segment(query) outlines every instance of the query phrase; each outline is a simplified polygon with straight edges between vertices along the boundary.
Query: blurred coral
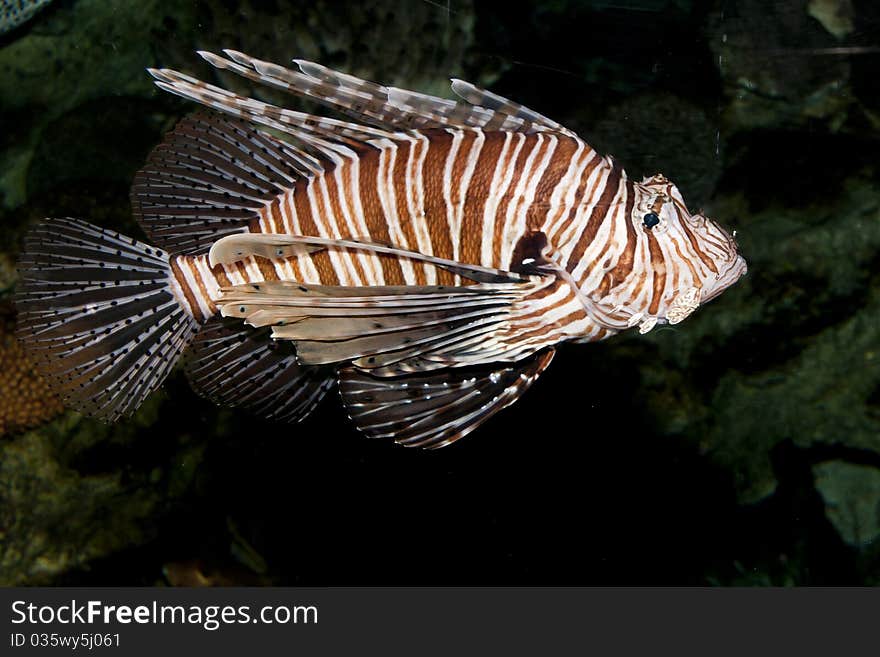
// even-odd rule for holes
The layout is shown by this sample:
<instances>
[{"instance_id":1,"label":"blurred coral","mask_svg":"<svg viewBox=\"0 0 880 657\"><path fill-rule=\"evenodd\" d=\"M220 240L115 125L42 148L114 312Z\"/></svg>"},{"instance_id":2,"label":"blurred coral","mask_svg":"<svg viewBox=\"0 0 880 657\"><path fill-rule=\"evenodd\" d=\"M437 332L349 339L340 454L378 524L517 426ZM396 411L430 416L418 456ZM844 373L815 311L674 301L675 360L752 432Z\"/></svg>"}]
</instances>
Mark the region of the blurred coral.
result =
<instances>
[{"instance_id":1,"label":"blurred coral","mask_svg":"<svg viewBox=\"0 0 880 657\"><path fill-rule=\"evenodd\" d=\"M37 371L27 354L12 334L12 321L1 321L0 326L0 436L18 430L37 426L50 420L62 412L63 407L59 398L53 393L44 379Z\"/></svg>"}]
</instances>

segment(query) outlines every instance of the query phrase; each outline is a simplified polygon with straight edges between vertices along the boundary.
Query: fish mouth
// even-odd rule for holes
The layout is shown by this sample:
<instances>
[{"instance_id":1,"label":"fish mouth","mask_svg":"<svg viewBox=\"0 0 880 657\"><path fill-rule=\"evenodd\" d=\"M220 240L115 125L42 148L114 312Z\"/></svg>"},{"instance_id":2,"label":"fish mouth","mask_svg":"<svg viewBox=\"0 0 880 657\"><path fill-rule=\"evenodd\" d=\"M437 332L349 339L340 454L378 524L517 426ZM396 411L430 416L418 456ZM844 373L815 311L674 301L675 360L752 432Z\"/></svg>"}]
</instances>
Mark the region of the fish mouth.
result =
<instances>
[{"instance_id":1,"label":"fish mouth","mask_svg":"<svg viewBox=\"0 0 880 657\"><path fill-rule=\"evenodd\" d=\"M716 279L708 290L704 289L704 293L702 297L702 303L708 302L716 297L746 274L748 269L747 264L744 258L737 253L717 275Z\"/></svg>"}]
</instances>

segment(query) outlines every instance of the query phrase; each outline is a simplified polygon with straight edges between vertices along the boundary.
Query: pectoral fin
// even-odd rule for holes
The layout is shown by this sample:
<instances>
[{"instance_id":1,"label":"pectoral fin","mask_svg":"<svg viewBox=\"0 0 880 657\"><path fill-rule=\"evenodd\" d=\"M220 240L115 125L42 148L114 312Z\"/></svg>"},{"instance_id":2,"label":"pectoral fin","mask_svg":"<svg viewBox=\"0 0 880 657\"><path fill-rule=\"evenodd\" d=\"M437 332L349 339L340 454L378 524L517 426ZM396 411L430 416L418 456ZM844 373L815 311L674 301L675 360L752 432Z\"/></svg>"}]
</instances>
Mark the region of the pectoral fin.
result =
<instances>
[{"instance_id":1,"label":"pectoral fin","mask_svg":"<svg viewBox=\"0 0 880 657\"><path fill-rule=\"evenodd\" d=\"M474 281L488 283L523 282L530 280L528 276L509 271L469 264L429 255L395 246L351 238L347 239L336 239L308 236L253 233L227 236L214 243L209 254L209 263L213 266L217 264L229 264L243 260L251 256L260 256L270 259L281 259L300 256L306 253L327 249L350 249L390 255L429 263Z\"/></svg>"},{"instance_id":2,"label":"pectoral fin","mask_svg":"<svg viewBox=\"0 0 880 657\"><path fill-rule=\"evenodd\" d=\"M295 341L299 362L314 365L353 361L355 365L365 368L387 367L397 362L442 351L446 362L454 362L456 346L471 347L475 340L486 339L507 321L514 303L533 290L536 284L527 283L482 284L455 287L439 286L388 286L354 287L307 285L284 282L266 282L223 289L220 307L222 315L241 318L253 326L272 326L272 337ZM434 367L445 366L441 360Z\"/></svg>"}]
</instances>

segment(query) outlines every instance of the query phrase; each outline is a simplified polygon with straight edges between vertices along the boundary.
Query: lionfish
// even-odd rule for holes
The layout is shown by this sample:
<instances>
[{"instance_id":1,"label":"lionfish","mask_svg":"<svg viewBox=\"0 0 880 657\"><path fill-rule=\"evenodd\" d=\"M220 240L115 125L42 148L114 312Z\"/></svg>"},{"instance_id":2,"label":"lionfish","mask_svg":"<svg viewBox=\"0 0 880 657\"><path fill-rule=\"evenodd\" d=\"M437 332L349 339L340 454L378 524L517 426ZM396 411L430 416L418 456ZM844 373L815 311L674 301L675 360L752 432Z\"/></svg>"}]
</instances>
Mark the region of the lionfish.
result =
<instances>
[{"instance_id":1,"label":"lionfish","mask_svg":"<svg viewBox=\"0 0 880 657\"><path fill-rule=\"evenodd\" d=\"M211 65L260 84L318 101L353 119L348 121L295 111L236 94L170 69L148 69L158 87L213 109L184 118L154 151L135 179L131 195L133 213L154 246L72 218L46 219L27 233L18 300L19 335L69 407L109 421L131 413L159 385L186 350L188 377L196 390L216 403L243 407L270 419L302 420L335 384L352 421L368 437L390 437L400 444L436 448L454 442L517 400L549 365L557 343L599 341L636 325L643 334L657 324L676 324L738 280L747 270L733 238L712 219L688 211L676 186L660 174L636 183L609 157L602 156L570 130L532 110L460 79L451 80L458 102L373 83L303 60L293 70L227 49L224 56L199 52Z\"/></svg>"}]
</instances>

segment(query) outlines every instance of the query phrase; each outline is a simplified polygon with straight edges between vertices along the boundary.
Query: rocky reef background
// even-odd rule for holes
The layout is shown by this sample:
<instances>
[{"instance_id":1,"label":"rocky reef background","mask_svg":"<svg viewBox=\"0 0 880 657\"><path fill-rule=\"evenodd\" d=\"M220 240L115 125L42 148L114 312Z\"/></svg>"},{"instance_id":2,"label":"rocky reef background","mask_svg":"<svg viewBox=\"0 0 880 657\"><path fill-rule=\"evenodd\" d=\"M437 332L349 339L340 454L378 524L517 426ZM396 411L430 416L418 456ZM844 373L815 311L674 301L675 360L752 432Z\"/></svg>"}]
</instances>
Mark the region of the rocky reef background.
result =
<instances>
[{"instance_id":1,"label":"rocky reef background","mask_svg":"<svg viewBox=\"0 0 880 657\"><path fill-rule=\"evenodd\" d=\"M490 2L393 0L292 3L249 0L57 0L0 39L0 584L538 584L880 584L880 85L880 6L868 0L627 0L549 0L515 12ZM560 121L621 162L632 177L662 172L678 184L689 203L734 228L751 270L747 278L680 326L566 349L525 398L457 446L431 454L358 437L333 398L302 425L276 425L212 405L192 394L179 371L131 420L110 427L63 410L13 340L15 263L25 228L44 216L75 216L139 236L128 203L128 186L154 144L191 106L153 88L144 67L165 66L214 77L193 51L226 47L278 62L302 56L383 82L443 95L450 75L472 79Z\"/></svg>"}]
</instances>

